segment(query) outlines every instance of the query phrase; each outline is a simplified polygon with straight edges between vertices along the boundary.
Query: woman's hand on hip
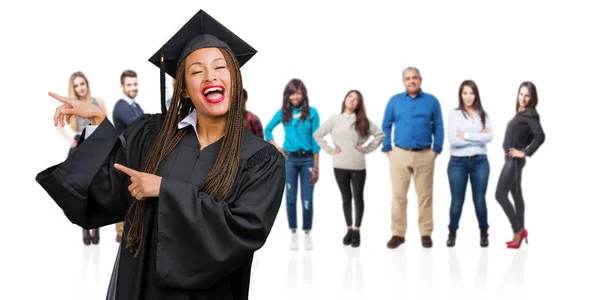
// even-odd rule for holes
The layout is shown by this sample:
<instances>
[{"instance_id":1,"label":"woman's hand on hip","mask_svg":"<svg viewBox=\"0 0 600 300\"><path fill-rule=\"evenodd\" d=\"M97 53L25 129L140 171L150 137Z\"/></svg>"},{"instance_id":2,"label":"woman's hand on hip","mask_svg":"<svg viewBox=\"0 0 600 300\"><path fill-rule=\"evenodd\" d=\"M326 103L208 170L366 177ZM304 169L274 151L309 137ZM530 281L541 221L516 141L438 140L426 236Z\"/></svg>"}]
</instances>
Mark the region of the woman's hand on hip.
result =
<instances>
[{"instance_id":1,"label":"woman's hand on hip","mask_svg":"<svg viewBox=\"0 0 600 300\"><path fill-rule=\"evenodd\" d=\"M339 154L341 152L341 148L340 150L339 146L336 146L334 149L334 155L337 154Z\"/></svg>"},{"instance_id":2,"label":"woman's hand on hip","mask_svg":"<svg viewBox=\"0 0 600 300\"><path fill-rule=\"evenodd\" d=\"M525 152L520 150L518 150L514 148L510 148L508 154L508 156L515 158L524 158L525 156Z\"/></svg>"}]
</instances>

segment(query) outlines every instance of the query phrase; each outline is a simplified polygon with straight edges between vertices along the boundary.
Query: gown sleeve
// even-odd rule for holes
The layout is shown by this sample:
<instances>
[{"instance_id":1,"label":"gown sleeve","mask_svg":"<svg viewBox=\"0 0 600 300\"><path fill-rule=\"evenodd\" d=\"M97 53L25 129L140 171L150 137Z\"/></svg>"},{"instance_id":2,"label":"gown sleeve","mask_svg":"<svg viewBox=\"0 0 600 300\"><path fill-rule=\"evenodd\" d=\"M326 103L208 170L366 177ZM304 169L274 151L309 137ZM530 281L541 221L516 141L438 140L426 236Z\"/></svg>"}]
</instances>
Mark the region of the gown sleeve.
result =
<instances>
[{"instance_id":1,"label":"gown sleeve","mask_svg":"<svg viewBox=\"0 0 600 300\"><path fill-rule=\"evenodd\" d=\"M144 115L131 124L120 136L107 118L88 136L64 162L50 167L37 174L36 180L63 211L67 218L73 223L87 229L96 228L122 221L133 199L127 189L129 184L127 175L113 167L114 163L119 163L134 169L140 169L142 156L150 145L159 129L156 120L161 119L155 115Z\"/></svg>"},{"instance_id":2,"label":"gown sleeve","mask_svg":"<svg viewBox=\"0 0 600 300\"><path fill-rule=\"evenodd\" d=\"M157 284L166 287L188 289L205 289L232 273L251 259L254 252L264 245L279 211L285 183L285 160L273 145L267 145L249 158L243 166L230 197L224 201L215 201L210 195L200 191L197 185L163 178L161 183L158 214L157 260L155 278Z\"/></svg>"}]
</instances>

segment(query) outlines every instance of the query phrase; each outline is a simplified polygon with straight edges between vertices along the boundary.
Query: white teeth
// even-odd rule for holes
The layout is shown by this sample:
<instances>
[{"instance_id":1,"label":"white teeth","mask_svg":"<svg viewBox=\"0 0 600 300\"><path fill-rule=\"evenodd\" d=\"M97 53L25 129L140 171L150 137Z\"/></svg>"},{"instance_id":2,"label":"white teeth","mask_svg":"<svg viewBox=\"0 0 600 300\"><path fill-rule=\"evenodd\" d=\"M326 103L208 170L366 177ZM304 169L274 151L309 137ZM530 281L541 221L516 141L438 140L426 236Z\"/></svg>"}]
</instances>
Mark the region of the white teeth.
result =
<instances>
[{"instance_id":1,"label":"white teeth","mask_svg":"<svg viewBox=\"0 0 600 300\"><path fill-rule=\"evenodd\" d=\"M206 90L205 89L204 95L207 95L208 93L215 92L222 92L223 90L222 88L218 87L214 87L210 88Z\"/></svg>"}]
</instances>

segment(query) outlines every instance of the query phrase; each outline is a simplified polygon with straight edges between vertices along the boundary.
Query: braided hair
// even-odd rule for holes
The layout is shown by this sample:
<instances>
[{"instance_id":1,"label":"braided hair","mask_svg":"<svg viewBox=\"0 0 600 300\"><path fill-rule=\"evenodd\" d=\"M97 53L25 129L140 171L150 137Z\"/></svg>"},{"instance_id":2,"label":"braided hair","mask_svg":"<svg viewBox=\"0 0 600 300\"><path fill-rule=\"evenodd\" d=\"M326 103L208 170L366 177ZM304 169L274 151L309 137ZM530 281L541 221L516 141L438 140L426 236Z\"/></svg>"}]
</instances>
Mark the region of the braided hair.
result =
<instances>
[{"instance_id":1,"label":"braided hair","mask_svg":"<svg viewBox=\"0 0 600 300\"><path fill-rule=\"evenodd\" d=\"M223 55L229 71L232 76L230 104L224 138L218 155L214 164L200 188L201 191L210 195L217 201L223 201L228 197L237 177L243 132L243 122L242 79L239 64L230 50L223 48L219 48ZM182 97L182 92L185 88L185 62L179 66L176 76L176 84L173 94L171 108L167 112L161 131L149 149L142 163L142 172L156 174L160 163L175 147L181 140L185 134L185 129L178 129L178 123L192 111L194 107L191 101ZM130 206L125 219L131 222L130 230L126 233L127 247L136 257L139 255L143 239L145 213L146 209L146 201L136 201Z\"/></svg>"}]
</instances>

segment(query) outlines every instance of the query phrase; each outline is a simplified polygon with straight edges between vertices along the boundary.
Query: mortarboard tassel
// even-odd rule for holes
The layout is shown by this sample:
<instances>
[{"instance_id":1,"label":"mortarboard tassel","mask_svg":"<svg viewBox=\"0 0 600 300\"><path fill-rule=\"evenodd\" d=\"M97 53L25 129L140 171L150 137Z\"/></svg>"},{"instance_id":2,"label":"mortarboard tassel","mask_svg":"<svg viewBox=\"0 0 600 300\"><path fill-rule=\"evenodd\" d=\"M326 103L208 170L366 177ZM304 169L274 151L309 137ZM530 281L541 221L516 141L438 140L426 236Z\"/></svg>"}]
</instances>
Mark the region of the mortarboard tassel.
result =
<instances>
[{"instance_id":1,"label":"mortarboard tassel","mask_svg":"<svg viewBox=\"0 0 600 300\"><path fill-rule=\"evenodd\" d=\"M165 117L167 112L166 103L165 91L166 87L165 86L165 69L164 54L162 50L161 49L160 66L160 84L161 104L161 109L163 116L164 117Z\"/></svg>"}]
</instances>

